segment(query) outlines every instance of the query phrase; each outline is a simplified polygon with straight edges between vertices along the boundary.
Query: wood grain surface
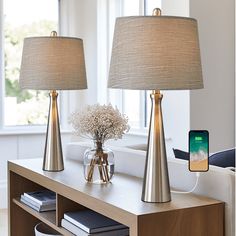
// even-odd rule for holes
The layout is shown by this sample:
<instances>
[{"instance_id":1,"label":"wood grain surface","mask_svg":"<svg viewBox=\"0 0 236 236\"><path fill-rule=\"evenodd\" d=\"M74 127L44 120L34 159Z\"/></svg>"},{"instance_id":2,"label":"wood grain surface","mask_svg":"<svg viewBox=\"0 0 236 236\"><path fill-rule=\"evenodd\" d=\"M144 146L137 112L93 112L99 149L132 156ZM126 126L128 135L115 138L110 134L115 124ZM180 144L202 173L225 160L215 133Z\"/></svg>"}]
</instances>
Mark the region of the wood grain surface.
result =
<instances>
[{"instance_id":1,"label":"wood grain surface","mask_svg":"<svg viewBox=\"0 0 236 236\"><path fill-rule=\"evenodd\" d=\"M111 183L106 185L90 184L85 181L83 175L83 169L82 165L74 161L65 161L65 170L61 172L44 172L42 169L42 159L32 159L30 160L21 160L11 161L8 163L9 189L9 212L10 232L9 236L25 235L29 236L32 234L19 234L19 230L15 230L16 226L22 228L26 224L30 226L26 233L31 232L34 225L40 220L50 225L52 223L54 228L66 235L72 235L60 227L60 222L65 212L73 210L80 210L85 208L89 208L130 227L130 236L203 236L223 236L224 203L217 200L191 194L172 194L172 201L168 203L145 203L141 201L142 179L121 174L116 174ZM43 188L46 188L56 192L57 196L57 207L54 222L46 219L42 220L42 216L24 208L20 204L16 204L13 200L19 198L23 192L39 190ZM16 221L15 215L21 220Z\"/></svg>"}]
</instances>

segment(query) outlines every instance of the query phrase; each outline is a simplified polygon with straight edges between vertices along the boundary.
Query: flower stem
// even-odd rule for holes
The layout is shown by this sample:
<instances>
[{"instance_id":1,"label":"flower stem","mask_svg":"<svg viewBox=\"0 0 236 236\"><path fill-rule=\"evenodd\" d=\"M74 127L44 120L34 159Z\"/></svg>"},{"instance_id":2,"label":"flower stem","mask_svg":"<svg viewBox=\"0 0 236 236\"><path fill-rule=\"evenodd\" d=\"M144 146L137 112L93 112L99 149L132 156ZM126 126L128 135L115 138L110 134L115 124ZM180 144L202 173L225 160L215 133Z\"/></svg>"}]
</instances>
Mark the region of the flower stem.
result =
<instances>
[{"instance_id":1,"label":"flower stem","mask_svg":"<svg viewBox=\"0 0 236 236\"><path fill-rule=\"evenodd\" d=\"M88 173L86 179L88 182L92 182L95 169L96 168L98 168L99 175L100 179L100 181L104 183L108 183L110 181L108 165L108 154L103 152L103 143L100 141L96 141L96 152L90 162Z\"/></svg>"},{"instance_id":2,"label":"flower stem","mask_svg":"<svg viewBox=\"0 0 236 236\"><path fill-rule=\"evenodd\" d=\"M91 159L90 164L89 173L88 171L87 179L90 183L91 182L93 177L94 169L96 162L96 161L95 158Z\"/></svg>"}]
</instances>

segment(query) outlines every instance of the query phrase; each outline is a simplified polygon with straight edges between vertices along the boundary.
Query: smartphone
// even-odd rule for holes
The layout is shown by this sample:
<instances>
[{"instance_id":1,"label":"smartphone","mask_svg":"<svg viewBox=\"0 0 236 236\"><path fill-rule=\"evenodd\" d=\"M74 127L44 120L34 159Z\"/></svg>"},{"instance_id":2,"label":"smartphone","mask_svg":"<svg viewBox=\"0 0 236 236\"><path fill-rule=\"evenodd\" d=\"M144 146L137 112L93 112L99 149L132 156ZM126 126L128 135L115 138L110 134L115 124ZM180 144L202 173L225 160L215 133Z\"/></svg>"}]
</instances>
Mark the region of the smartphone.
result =
<instances>
[{"instance_id":1,"label":"smartphone","mask_svg":"<svg viewBox=\"0 0 236 236\"><path fill-rule=\"evenodd\" d=\"M189 132L189 170L193 172L204 172L208 171L209 167L209 132L206 130L192 130L190 131Z\"/></svg>"}]
</instances>

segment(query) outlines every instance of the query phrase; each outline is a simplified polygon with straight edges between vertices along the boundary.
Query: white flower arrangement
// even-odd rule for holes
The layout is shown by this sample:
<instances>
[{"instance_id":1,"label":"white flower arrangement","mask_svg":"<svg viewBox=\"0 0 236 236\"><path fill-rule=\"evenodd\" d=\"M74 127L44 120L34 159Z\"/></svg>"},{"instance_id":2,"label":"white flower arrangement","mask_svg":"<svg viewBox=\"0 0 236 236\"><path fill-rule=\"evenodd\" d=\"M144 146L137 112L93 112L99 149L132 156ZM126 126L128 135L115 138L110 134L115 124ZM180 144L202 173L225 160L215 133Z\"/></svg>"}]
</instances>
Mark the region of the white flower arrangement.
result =
<instances>
[{"instance_id":1,"label":"white flower arrangement","mask_svg":"<svg viewBox=\"0 0 236 236\"><path fill-rule=\"evenodd\" d=\"M130 127L128 124L128 119L126 115L120 113L120 112L117 108L113 108L112 104L106 105L102 105L97 104L93 105L89 105L84 109L75 112L70 115L69 119L69 123L71 123L77 135L82 136L96 140L102 142L102 143L109 139L121 139L124 134L129 131Z\"/></svg>"}]
</instances>

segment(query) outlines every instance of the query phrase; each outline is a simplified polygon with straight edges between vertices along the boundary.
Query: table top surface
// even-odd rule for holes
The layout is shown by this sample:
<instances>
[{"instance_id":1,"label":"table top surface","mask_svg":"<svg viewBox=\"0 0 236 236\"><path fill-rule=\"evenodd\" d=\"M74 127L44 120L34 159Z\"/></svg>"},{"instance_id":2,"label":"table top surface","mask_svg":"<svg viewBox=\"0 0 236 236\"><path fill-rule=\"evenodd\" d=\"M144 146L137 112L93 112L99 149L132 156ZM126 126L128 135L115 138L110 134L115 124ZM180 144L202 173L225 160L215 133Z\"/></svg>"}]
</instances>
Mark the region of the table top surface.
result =
<instances>
[{"instance_id":1,"label":"table top surface","mask_svg":"<svg viewBox=\"0 0 236 236\"><path fill-rule=\"evenodd\" d=\"M69 160L65 160L64 167L66 168L60 172L48 172L42 170L42 159L26 159L20 160L9 161L8 164L9 170L14 172L28 179L67 197L74 195L79 198L87 199L88 203L91 199L95 206L96 203L103 207L106 206L112 207L129 213L135 215L142 215L162 212L187 208L198 207L222 203L222 202L213 199L192 194L182 194L172 193L172 201L167 203L146 203L141 201L142 183L142 179L140 178L130 176L116 173L111 183L101 185L88 183L85 180L83 174L83 165L75 161Z\"/></svg>"}]
</instances>

